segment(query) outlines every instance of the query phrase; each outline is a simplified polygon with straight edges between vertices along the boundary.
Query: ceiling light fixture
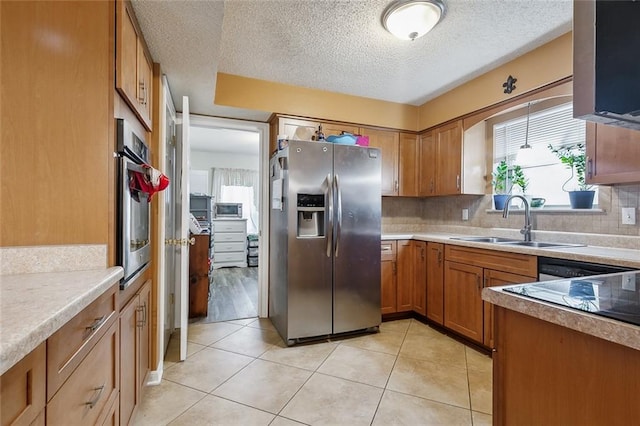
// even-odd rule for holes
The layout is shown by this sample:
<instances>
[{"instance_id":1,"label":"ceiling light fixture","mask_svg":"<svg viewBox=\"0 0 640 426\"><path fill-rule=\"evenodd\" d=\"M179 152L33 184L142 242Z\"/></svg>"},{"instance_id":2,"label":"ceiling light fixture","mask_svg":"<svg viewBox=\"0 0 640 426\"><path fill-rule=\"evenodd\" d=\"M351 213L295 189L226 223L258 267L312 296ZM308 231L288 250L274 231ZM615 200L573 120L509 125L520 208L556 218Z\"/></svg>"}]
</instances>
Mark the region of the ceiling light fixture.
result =
<instances>
[{"instance_id":1,"label":"ceiling light fixture","mask_svg":"<svg viewBox=\"0 0 640 426\"><path fill-rule=\"evenodd\" d=\"M424 35L432 29L440 20L445 11L444 3L440 0L399 0L389 5L382 16L382 22L384 27L393 35L403 40L414 40Z\"/></svg>"}]
</instances>

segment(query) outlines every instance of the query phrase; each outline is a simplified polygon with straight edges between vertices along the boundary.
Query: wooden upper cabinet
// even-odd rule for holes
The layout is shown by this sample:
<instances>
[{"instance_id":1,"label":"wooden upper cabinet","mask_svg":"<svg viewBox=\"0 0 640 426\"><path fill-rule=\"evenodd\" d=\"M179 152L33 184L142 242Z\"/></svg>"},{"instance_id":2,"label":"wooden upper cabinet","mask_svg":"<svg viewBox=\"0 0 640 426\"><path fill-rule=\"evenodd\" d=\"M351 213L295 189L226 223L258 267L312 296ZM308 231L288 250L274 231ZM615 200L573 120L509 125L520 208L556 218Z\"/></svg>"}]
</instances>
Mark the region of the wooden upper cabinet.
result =
<instances>
[{"instance_id":1,"label":"wooden upper cabinet","mask_svg":"<svg viewBox=\"0 0 640 426\"><path fill-rule=\"evenodd\" d=\"M346 124L334 123L328 123L322 122L322 128L325 138L332 135L339 135L344 132L353 134L357 134L360 129L356 126Z\"/></svg>"},{"instance_id":2,"label":"wooden upper cabinet","mask_svg":"<svg viewBox=\"0 0 640 426\"><path fill-rule=\"evenodd\" d=\"M366 128L360 128L360 134L365 135L369 137L369 146L381 149L382 161L382 196L397 196L399 191L398 170L399 140L399 132L395 131L377 130Z\"/></svg>"},{"instance_id":3,"label":"wooden upper cabinet","mask_svg":"<svg viewBox=\"0 0 640 426\"><path fill-rule=\"evenodd\" d=\"M289 118L280 118L278 125L278 135L286 135L289 140L298 140L309 141L314 140L317 129L320 124L320 122L297 119Z\"/></svg>"},{"instance_id":4,"label":"wooden upper cabinet","mask_svg":"<svg viewBox=\"0 0 640 426\"><path fill-rule=\"evenodd\" d=\"M116 11L116 88L138 117L147 130L151 131L152 103L152 61L140 30L131 4L127 1L118 1Z\"/></svg>"},{"instance_id":5,"label":"wooden upper cabinet","mask_svg":"<svg viewBox=\"0 0 640 426\"><path fill-rule=\"evenodd\" d=\"M473 132L463 132L463 120L457 121L438 127L420 135L419 196L470 194L485 194L485 147L484 130L476 128Z\"/></svg>"},{"instance_id":6,"label":"wooden upper cabinet","mask_svg":"<svg viewBox=\"0 0 640 426\"><path fill-rule=\"evenodd\" d=\"M422 134L419 138L419 155L418 172L419 176L418 181L418 192L420 196L426 196L435 195L436 187L436 159L438 154L437 143L432 131Z\"/></svg>"},{"instance_id":7,"label":"wooden upper cabinet","mask_svg":"<svg viewBox=\"0 0 640 426\"><path fill-rule=\"evenodd\" d=\"M594 184L640 183L640 131L592 123L587 123L586 136L587 172L587 182Z\"/></svg>"},{"instance_id":8,"label":"wooden upper cabinet","mask_svg":"<svg viewBox=\"0 0 640 426\"><path fill-rule=\"evenodd\" d=\"M399 146L399 196L419 196L418 182L419 156L419 147L417 134L400 133Z\"/></svg>"},{"instance_id":9,"label":"wooden upper cabinet","mask_svg":"<svg viewBox=\"0 0 640 426\"><path fill-rule=\"evenodd\" d=\"M462 185L462 121L459 120L455 122L441 127L434 131L434 137L437 141L438 147L438 153L436 159L436 169L437 173L436 186L436 193L439 195L447 195L460 194Z\"/></svg>"}]
</instances>

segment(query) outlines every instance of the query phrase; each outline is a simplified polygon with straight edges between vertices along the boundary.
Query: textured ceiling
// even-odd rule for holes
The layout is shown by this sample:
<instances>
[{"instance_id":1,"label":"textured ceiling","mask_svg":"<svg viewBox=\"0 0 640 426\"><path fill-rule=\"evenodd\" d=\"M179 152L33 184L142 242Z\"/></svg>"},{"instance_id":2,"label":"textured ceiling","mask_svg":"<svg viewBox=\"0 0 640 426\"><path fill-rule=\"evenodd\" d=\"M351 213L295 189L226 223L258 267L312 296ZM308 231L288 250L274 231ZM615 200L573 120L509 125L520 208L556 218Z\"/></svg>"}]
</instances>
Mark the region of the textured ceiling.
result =
<instances>
[{"instance_id":1,"label":"textured ceiling","mask_svg":"<svg viewBox=\"0 0 640 426\"><path fill-rule=\"evenodd\" d=\"M446 9L443 20L427 35L412 42L397 40L382 28L380 17L391 0L284 0L170 1L133 1L134 8L154 60L162 65L169 81L176 108L182 110L178 100L188 94L192 113L265 121L268 113L212 105L217 71L265 80L396 102L419 105L570 30L572 17L572 0L444 0Z\"/></svg>"}]
</instances>

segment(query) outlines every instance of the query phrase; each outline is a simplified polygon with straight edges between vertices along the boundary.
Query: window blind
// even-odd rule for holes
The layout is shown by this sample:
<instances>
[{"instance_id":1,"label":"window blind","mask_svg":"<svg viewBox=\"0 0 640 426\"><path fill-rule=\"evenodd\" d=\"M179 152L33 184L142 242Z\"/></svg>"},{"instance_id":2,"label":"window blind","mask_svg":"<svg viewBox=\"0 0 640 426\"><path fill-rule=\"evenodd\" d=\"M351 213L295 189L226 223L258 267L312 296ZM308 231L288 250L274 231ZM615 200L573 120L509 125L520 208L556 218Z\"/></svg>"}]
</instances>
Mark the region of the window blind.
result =
<instances>
[{"instance_id":1,"label":"window blind","mask_svg":"<svg viewBox=\"0 0 640 426\"><path fill-rule=\"evenodd\" d=\"M531 114L529 120L528 142L535 150L550 153L547 147L550 143L555 148L568 145L585 142L585 122L573 118L572 104L568 103ZM494 125L494 163L506 158L508 164L513 164L518 150L525 143L527 115ZM542 155L540 165L544 165L554 161L553 155Z\"/></svg>"}]
</instances>

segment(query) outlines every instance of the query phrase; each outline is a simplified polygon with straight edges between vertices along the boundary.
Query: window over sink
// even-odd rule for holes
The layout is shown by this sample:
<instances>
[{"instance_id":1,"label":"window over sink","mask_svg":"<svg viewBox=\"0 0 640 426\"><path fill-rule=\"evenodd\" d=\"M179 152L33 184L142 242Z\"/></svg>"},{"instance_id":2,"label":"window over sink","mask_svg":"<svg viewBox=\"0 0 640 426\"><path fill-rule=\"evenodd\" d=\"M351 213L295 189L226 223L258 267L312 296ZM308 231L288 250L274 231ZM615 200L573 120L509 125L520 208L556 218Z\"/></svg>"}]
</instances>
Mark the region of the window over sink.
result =
<instances>
[{"instance_id":1,"label":"window over sink","mask_svg":"<svg viewBox=\"0 0 640 426\"><path fill-rule=\"evenodd\" d=\"M541 197L546 200L545 207L569 208L569 196L563 189L563 184L569 180L564 189L571 190L578 187L576 175L571 178L571 172L547 146L551 145L555 148L578 144L586 144L586 121L573 118L573 106L571 101L558 104L558 100L554 102L544 101L530 104L529 114L527 104L516 110L491 119L493 138L493 171L501 161L505 160L509 168L509 177L506 189L512 188L511 194L522 194L521 188L514 184L514 171L519 165L529 183L524 194L533 197ZM525 158L522 154L521 146L526 143L531 146ZM596 190L594 205L599 201L597 187L592 188Z\"/></svg>"}]
</instances>

